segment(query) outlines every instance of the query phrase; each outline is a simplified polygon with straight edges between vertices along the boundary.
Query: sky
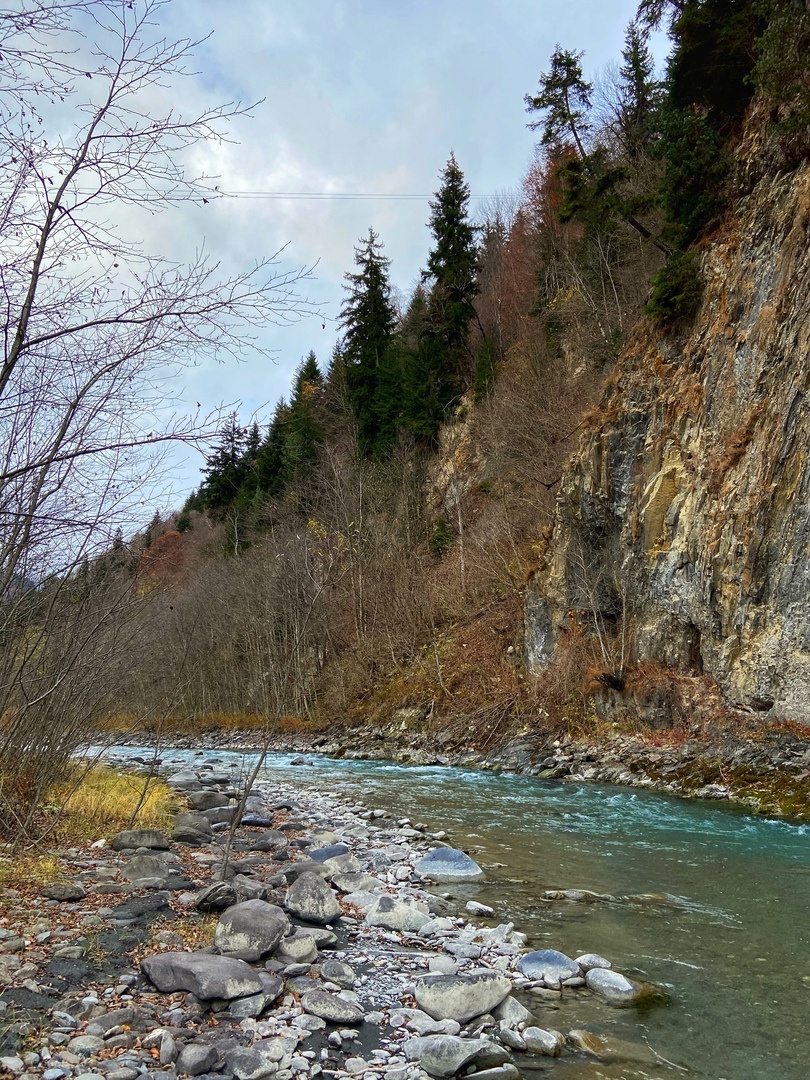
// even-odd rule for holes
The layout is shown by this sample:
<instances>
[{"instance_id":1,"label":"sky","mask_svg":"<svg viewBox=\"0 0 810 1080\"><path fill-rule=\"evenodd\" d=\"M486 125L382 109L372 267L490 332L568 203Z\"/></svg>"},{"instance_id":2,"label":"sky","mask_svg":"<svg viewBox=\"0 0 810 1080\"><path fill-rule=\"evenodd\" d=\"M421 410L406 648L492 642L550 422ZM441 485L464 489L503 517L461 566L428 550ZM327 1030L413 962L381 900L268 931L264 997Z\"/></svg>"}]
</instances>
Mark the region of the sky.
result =
<instances>
[{"instance_id":1,"label":"sky","mask_svg":"<svg viewBox=\"0 0 810 1080\"><path fill-rule=\"evenodd\" d=\"M392 283L405 300L425 263L430 244L428 198L435 192L446 160L453 151L473 193L473 213L484 198L516 190L531 160L538 135L528 130L523 95L535 91L555 44L583 52L586 78L619 59L626 27L636 11L634 0L376 0L173 0L160 11L161 30L171 37L206 38L195 50L195 74L163 92L183 112L226 101L257 102L250 115L234 119L227 143L199 146L189 166L218 175L221 189L237 195L202 207L182 206L137 224L147 247L177 259L189 259L201 245L228 271L237 271L282 248L279 268L316 267L302 291L324 312L287 327L269 326L261 331L261 345L273 351L273 360L254 356L220 366L208 361L186 372L176 390L180 402L191 411L234 406L243 422L269 419L274 403L288 391L294 370L311 348L325 367L337 336L344 274L354 268L353 250L371 225L378 232L391 263ZM202 459L197 451L182 449L174 462L172 491L162 509L178 505L199 482ZM420 199L271 198L272 193L420 195Z\"/></svg>"}]
</instances>

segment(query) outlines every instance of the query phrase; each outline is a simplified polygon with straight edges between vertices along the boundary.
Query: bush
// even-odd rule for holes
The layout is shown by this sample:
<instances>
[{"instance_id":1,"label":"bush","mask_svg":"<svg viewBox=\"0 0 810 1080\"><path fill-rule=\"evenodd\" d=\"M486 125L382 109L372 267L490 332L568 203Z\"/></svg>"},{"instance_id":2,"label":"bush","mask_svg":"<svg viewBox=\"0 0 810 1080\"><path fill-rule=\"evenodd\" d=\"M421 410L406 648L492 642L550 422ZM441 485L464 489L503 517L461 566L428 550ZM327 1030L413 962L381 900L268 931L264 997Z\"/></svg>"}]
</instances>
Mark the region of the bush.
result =
<instances>
[{"instance_id":1,"label":"bush","mask_svg":"<svg viewBox=\"0 0 810 1080\"><path fill-rule=\"evenodd\" d=\"M704 285L700 269L700 257L693 252L680 252L672 255L668 261L653 277L651 297L645 308L645 312L661 325L671 324L677 320L693 316L697 310L701 299Z\"/></svg>"},{"instance_id":2,"label":"bush","mask_svg":"<svg viewBox=\"0 0 810 1080\"><path fill-rule=\"evenodd\" d=\"M453 542L453 532L445 518L439 518L435 521L429 541L429 546L431 554L436 560L440 560Z\"/></svg>"}]
</instances>

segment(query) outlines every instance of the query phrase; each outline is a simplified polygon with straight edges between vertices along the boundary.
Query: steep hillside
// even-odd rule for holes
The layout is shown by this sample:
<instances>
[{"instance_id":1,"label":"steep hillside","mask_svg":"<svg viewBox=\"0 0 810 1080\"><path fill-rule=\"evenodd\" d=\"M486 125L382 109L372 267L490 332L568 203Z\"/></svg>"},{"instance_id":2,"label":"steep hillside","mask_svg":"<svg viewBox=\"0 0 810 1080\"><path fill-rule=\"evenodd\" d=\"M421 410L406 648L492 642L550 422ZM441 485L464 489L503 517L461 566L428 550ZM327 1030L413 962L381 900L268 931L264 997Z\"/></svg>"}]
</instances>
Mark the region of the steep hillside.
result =
<instances>
[{"instance_id":1,"label":"steep hillside","mask_svg":"<svg viewBox=\"0 0 810 1080\"><path fill-rule=\"evenodd\" d=\"M625 709L659 726L676 720L685 686L716 682L727 705L810 723L810 420L807 413L810 369L810 166L780 171L759 133L752 128L737 157L737 205L700 252L706 291L692 324L663 333L643 324L614 371L598 409L590 417L561 483L553 534L542 565L530 581L525 608L525 651L528 668L535 674L559 663L578 635L598 641L604 669L595 673L599 711L614 718Z\"/></svg>"}]
</instances>

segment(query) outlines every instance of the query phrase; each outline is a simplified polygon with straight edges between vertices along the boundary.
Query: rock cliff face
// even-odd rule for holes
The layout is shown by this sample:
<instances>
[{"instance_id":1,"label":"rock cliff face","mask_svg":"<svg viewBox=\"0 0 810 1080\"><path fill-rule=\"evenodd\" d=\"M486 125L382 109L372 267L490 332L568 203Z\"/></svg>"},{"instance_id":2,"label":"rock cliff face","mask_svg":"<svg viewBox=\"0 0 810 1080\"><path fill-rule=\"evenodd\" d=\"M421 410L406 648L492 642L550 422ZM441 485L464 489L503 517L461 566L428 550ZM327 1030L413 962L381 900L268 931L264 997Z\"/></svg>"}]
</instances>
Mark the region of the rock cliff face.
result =
<instances>
[{"instance_id":1,"label":"rock cliff face","mask_svg":"<svg viewBox=\"0 0 810 1080\"><path fill-rule=\"evenodd\" d=\"M600 407L586 423L578 450L563 476L553 531L543 565L528 586L525 614L526 662L532 671L550 665L574 620L588 623L622 671L622 648L632 662L652 664L687 675L709 675L730 704L810 723L810 238L810 166L779 174L741 164L739 172L747 188L723 227L702 251L705 290L702 305L687 335L663 334L643 325L609 381Z\"/></svg>"}]
</instances>

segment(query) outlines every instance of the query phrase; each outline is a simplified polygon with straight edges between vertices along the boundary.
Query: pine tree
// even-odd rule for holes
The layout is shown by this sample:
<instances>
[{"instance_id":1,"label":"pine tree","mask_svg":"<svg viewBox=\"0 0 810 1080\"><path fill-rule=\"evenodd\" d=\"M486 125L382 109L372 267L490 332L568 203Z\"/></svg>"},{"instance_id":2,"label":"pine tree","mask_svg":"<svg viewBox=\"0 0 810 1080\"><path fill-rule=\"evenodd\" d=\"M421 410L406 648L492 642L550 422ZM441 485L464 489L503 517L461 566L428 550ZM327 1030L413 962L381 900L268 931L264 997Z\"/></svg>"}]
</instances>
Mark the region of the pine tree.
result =
<instances>
[{"instance_id":1,"label":"pine tree","mask_svg":"<svg viewBox=\"0 0 810 1080\"><path fill-rule=\"evenodd\" d=\"M271 498L277 497L282 492L287 480L285 453L289 408L282 397L277 404L267 434L258 451L256 468L258 491Z\"/></svg>"},{"instance_id":2,"label":"pine tree","mask_svg":"<svg viewBox=\"0 0 810 1080\"><path fill-rule=\"evenodd\" d=\"M369 229L368 237L355 249L356 272L345 274L347 295L341 313L341 325L344 330L343 355L347 396L355 421L360 452L365 456L380 457L394 442L396 427L391 417L390 366L389 349L396 321L396 311L392 300L388 271L390 261L382 254L382 245L373 229Z\"/></svg>"}]
</instances>

